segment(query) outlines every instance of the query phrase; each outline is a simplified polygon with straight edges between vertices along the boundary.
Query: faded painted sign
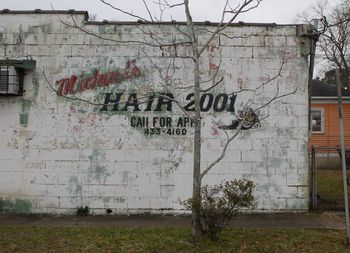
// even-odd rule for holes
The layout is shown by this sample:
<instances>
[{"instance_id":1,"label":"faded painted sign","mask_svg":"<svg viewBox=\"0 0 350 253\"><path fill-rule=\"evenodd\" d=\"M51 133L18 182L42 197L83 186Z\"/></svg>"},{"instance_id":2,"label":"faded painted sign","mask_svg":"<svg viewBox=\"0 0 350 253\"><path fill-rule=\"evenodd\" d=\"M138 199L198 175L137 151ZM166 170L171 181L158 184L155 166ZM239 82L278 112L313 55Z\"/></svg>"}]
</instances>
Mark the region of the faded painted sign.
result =
<instances>
[{"instance_id":1,"label":"faded painted sign","mask_svg":"<svg viewBox=\"0 0 350 253\"><path fill-rule=\"evenodd\" d=\"M142 111L146 112L153 111L157 112L166 111L171 112L172 110L175 98L172 93L153 93L145 97L145 95L141 95L143 98L141 103L138 98L139 94L133 93L129 94L125 94L123 92L113 94L111 93L106 93L104 103L100 110L103 111L128 111L130 108L132 112L138 111ZM212 109L215 112L221 112L225 111L230 112L235 112L235 107L236 95L234 94L232 95L223 93L215 95L210 93L205 93L201 95L200 102L200 110L203 112L207 112ZM194 93L190 93L185 96L186 103L183 107L185 111L194 111ZM124 96L124 101L121 100Z\"/></svg>"},{"instance_id":2,"label":"faded painted sign","mask_svg":"<svg viewBox=\"0 0 350 253\"><path fill-rule=\"evenodd\" d=\"M146 40L145 34L140 31L140 26L160 37L182 39L182 25L167 24L157 25L135 23L101 24L86 22L86 16L76 13L60 14L60 18L67 23L72 22L72 15L79 26L112 40L106 41L62 25L57 18L57 12L29 13L16 13L0 15L4 58L34 58L38 69L25 75L23 97L0 98L0 167L0 209L16 212L71 214L77 206L88 206L96 214L105 214L107 209L122 214L149 212L154 213L183 213L181 201L187 199L192 191L193 141L193 114L194 106L192 60L180 57L189 50L183 45L176 46L177 59L171 59L172 53L163 48L112 42L123 40ZM227 155L205 179L208 184L245 177L256 182L257 211L306 211L309 202L307 142L308 134L308 62L300 48L308 37L298 35L295 25L244 24L237 26L228 26L203 53L200 63L202 81L210 81L203 84L200 102L202 121L202 164L206 165L214 161L222 153L227 137L235 134L239 126L242 130L227 148ZM198 39L199 46L206 42L214 25L195 25L200 32ZM283 97L266 108L255 111L277 95L295 91L290 97ZM217 79L224 78L220 84L209 90L212 78L217 72ZM254 92L261 83L265 83L281 71L281 76ZM288 60L281 69L281 63ZM174 99L181 103L181 109Z\"/></svg>"},{"instance_id":3,"label":"faded painted sign","mask_svg":"<svg viewBox=\"0 0 350 253\"><path fill-rule=\"evenodd\" d=\"M148 95L135 93L129 93L123 91L121 92L104 94L104 102L99 109L100 112L130 112L134 113L151 112L172 112L175 102L175 95L171 93L154 92ZM58 96L65 96L83 92L87 90L93 90L99 87L114 85L134 78L138 78L142 75L141 67L137 66L136 60L128 60L123 71L117 70L103 72L97 69L92 72L93 74L88 75L83 72L79 76L73 75L69 78L64 78L56 81L57 93ZM173 118L168 116L164 117L132 116L130 119L130 126L136 128L144 128L144 135L156 135L165 134L174 136L181 135L186 135L187 132L186 127L193 127L193 120L188 117L183 117ZM201 112L227 112L234 113L237 94L218 93L220 94L204 93L200 97L200 108ZM185 103L183 110L189 112L194 111L195 102L194 99L194 93L185 94Z\"/></svg>"},{"instance_id":4,"label":"faded painted sign","mask_svg":"<svg viewBox=\"0 0 350 253\"><path fill-rule=\"evenodd\" d=\"M92 90L98 87L102 87L117 83L121 83L125 80L129 80L135 78L141 77L141 70L136 64L136 60L129 60L126 64L125 69L122 71L118 69L110 71L102 72L100 70L96 69L90 74L83 72L79 75L73 75L69 78L64 78L56 81L57 92L58 96L66 96L70 94L73 95L76 93L80 93L90 89Z\"/></svg>"}]
</instances>

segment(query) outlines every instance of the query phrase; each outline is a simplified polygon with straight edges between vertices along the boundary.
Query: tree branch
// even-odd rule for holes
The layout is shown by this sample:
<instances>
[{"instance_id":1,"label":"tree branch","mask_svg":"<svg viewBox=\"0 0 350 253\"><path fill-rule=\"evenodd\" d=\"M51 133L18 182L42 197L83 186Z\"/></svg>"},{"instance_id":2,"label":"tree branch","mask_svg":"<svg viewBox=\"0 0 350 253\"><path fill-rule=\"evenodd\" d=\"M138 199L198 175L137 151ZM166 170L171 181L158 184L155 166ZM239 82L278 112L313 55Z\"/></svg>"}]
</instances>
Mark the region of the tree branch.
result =
<instances>
[{"instance_id":1,"label":"tree branch","mask_svg":"<svg viewBox=\"0 0 350 253\"><path fill-rule=\"evenodd\" d=\"M144 22L148 23L152 23L152 22L140 16L136 15L131 12L126 11L115 6L104 0L101 0L99 1L106 5L117 11L129 16L130 16L143 21Z\"/></svg>"}]
</instances>

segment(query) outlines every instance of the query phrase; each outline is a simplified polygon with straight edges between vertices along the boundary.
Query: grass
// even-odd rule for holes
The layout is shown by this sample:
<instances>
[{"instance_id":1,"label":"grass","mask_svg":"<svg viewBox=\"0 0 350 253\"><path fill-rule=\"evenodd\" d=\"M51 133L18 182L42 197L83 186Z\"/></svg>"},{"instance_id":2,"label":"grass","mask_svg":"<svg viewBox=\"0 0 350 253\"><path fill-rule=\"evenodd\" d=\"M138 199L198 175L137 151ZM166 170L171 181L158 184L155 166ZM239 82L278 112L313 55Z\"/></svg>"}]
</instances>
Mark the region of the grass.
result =
<instances>
[{"instance_id":1,"label":"grass","mask_svg":"<svg viewBox=\"0 0 350 253\"><path fill-rule=\"evenodd\" d=\"M179 252L183 253L190 252L269 252L350 252L345 246L345 235L344 231L326 230L282 229L253 229L231 228L224 230L221 235L219 240L214 242L207 239L203 239L195 244L190 241L190 228L184 228L71 228L63 227L57 228L43 227L14 226L10 227L0 227L0 252L105 252L123 252L132 253L139 252L152 253L159 252L164 253Z\"/></svg>"},{"instance_id":2,"label":"grass","mask_svg":"<svg viewBox=\"0 0 350 253\"><path fill-rule=\"evenodd\" d=\"M0 253L11 252L96 252L155 253L160 252L164 253L211 252L292 252L350 252L350 248L345 248L345 232L333 230L258 228L250 229L236 228L228 228L222 232L218 241L211 241L205 238L196 243L190 241L190 228L84 228L11 226L11 227L0 226ZM317 175L318 187L318 194L320 198L320 209L337 210L344 208L343 199L342 170L319 170Z\"/></svg>"},{"instance_id":3,"label":"grass","mask_svg":"<svg viewBox=\"0 0 350 253\"><path fill-rule=\"evenodd\" d=\"M322 210L344 210L344 195L343 191L342 172L341 170L318 170L317 175L317 181L319 201L319 208ZM350 194L350 186L348 186L348 191ZM348 179L350 175L348 171Z\"/></svg>"}]
</instances>

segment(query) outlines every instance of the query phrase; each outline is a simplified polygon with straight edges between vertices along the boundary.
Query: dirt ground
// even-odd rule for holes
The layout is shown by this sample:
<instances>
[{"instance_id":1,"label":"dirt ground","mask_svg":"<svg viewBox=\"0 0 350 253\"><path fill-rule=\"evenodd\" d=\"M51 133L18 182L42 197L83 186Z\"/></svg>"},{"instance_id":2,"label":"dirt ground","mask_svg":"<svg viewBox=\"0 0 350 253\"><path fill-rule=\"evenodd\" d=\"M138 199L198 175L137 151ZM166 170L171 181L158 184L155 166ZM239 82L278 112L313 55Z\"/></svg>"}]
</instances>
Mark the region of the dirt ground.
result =
<instances>
[{"instance_id":1,"label":"dirt ground","mask_svg":"<svg viewBox=\"0 0 350 253\"><path fill-rule=\"evenodd\" d=\"M189 227L191 222L190 217L176 216L148 216L144 215L116 216L88 216L84 217L72 216L58 216L36 215L12 215L0 214L0 226L36 226L59 227L146 227ZM344 213L338 212L324 212L322 213L289 213L267 214L247 214L236 217L231 223L232 226L251 228L256 227L292 228L321 228L345 230L345 218Z\"/></svg>"}]
</instances>

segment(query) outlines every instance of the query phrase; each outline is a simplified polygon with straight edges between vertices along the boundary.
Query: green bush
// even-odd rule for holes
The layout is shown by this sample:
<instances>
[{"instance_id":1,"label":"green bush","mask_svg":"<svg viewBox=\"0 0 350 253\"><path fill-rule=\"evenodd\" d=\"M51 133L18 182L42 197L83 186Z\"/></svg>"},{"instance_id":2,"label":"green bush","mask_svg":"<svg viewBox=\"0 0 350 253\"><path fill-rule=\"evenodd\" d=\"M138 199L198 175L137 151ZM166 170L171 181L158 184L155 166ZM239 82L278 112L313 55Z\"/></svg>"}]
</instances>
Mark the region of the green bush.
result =
<instances>
[{"instance_id":1,"label":"green bush","mask_svg":"<svg viewBox=\"0 0 350 253\"><path fill-rule=\"evenodd\" d=\"M244 179L242 180L237 180L229 181L212 186L206 185L202 186L201 193L201 204L200 217L202 232L207 235L212 239L217 239L218 235L222 230L238 212L240 208L248 208L255 205L254 198L252 193L255 186L253 182L249 180ZM187 208L191 208L192 204L192 200L191 198L184 202L184 204Z\"/></svg>"},{"instance_id":2,"label":"green bush","mask_svg":"<svg viewBox=\"0 0 350 253\"><path fill-rule=\"evenodd\" d=\"M90 210L88 206L82 207L84 206L80 206L78 207L77 208L77 213L76 211L77 216L88 216L90 212Z\"/></svg>"}]
</instances>

